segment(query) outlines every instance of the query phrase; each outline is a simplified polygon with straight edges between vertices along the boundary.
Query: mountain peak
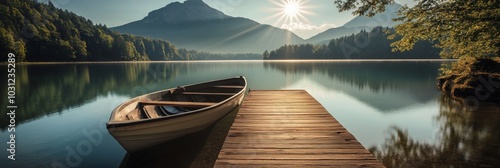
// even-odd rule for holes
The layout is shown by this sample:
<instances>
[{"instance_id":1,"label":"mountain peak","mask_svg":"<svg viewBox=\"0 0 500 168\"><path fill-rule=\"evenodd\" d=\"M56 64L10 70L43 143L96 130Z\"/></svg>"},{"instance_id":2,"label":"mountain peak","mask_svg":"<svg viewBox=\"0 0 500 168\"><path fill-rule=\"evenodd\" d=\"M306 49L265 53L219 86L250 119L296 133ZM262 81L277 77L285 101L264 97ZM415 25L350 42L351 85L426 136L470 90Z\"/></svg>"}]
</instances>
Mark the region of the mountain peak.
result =
<instances>
[{"instance_id":1,"label":"mountain peak","mask_svg":"<svg viewBox=\"0 0 500 168\"><path fill-rule=\"evenodd\" d=\"M211 7L201 0L187 0L182 3L178 2L174 2L169 4L164 7L151 12L141 21L145 23L164 24L174 24L194 22L201 21L205 21L230 18L231 17L224 14L224 13L215 9Z\"/></svg>"},{"instance_id":2,"label":"mountain peak","mask_svg":"<svg viewBox=\"0 0 500 168\"><path fill-rule=\"evenodd\" d=\"M197 3L206 4L202 1L204 0L187 0L183 3Z\"/></svg>"}]
</instances>

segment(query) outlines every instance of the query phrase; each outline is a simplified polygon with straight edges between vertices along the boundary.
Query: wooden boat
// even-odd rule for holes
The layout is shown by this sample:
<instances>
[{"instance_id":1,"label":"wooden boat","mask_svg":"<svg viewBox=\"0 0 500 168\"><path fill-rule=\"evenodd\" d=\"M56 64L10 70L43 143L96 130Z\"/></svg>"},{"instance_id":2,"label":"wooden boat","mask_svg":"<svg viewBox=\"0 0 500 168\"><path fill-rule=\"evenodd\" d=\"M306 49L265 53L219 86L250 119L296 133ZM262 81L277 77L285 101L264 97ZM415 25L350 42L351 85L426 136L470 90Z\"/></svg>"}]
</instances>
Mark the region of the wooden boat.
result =
<instances>
[{"instance_id":1,"label":"wooden boat","mask_svg":"<svg viewBox=\"0 0 500 168\"><path fill-rule=\"evenodd\" d=\"M136 97L120 105L114 109L107 124L107 128L110 133L128 152L132 153L161 144L165 142L182 136L188 134L200 131L214 123L241 104L247 87L246 79L243 76L231 78L184 86L160 91Z\"/></svg>"}]
</instances>

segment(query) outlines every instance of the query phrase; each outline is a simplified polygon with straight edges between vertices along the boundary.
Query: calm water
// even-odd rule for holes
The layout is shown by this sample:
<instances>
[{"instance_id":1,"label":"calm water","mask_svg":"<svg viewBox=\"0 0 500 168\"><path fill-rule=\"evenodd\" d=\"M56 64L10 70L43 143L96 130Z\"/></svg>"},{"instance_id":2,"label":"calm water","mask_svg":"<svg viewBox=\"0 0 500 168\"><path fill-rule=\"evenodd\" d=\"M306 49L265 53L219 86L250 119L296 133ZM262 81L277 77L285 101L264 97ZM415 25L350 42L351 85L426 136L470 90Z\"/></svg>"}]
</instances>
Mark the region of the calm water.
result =
<instances>
[{"instance_id":1,"label":"calm water","mask_svg":"<svg viewBox=\"0 0 500 168\"><path fill-rule=\"evenodd\" d=\"M6 143L10 134L7 130L8 121L4 114L0 122L2 127L0 161L9 167L118 167L130 158L125 151L107 132L105 125L113 108L132 97L157 90L174 87L181 85L240 75L247 76L250 89L305 89L312 95L366 147L371 149L387 165L404 165L412 167L423 167L500 166L500 108L483 102L474 112L442 95L436 88L436 78L442 62L304 62L214 62L138 63L94 64L18 65L16 69L17 94L16 133L16 161L7 160ZM3 109L6 105L6 89L0 89L0 105ZM6 88L6 82L1 82L0 88ZM6 76L6 72L2 70L0 76ZM3 64L1 69L7 68Z\"/></svg>"}]
</instances>

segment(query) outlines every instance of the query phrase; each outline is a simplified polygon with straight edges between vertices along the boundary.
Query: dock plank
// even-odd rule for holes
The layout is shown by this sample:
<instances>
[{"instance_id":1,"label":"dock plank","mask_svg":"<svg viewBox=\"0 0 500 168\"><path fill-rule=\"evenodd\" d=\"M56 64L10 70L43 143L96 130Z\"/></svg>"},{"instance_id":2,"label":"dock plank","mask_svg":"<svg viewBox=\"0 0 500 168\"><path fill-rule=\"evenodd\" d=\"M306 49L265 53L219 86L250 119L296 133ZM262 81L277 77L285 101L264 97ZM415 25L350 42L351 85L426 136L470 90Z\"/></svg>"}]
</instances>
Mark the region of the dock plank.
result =
<instances>
[{"instance_id":1,"label":"dock plank","mask_svg":"<svg viewBox=\"0 0 500 168\"><path fill-rule=\"evenodd\" d=\"M274 90L262 91L254 90L249 92L231 127L216 161L215 167L384 167L375 157L358 142L354 136L350 133L316 100L304 90Z\"/></svg>"}]
</instances>

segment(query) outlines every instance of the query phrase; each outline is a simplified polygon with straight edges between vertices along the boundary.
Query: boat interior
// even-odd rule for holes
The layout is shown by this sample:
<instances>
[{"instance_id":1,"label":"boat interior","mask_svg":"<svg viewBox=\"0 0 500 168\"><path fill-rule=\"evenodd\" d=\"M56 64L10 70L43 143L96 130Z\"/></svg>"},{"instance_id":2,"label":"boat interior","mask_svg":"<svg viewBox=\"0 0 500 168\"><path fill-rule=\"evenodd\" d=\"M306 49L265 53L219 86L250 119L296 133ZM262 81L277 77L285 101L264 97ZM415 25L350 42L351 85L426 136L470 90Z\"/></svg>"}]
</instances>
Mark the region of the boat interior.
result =
<instances>
[{"instance_id":1,"label":"boat interior","mask_svg":"<svg viewBox=\"0 0 500 168\"><path fill-rule=\"evenodd\" d=\"M202 85L196 85L177 88L154 93L138 100L136 107L118 120L133 120L150 119L178 115L210 106L215 105L220 102L225 100L238 93L245 88L245 83L240 80L227 81L214 83L209 83Z\"/></svg>"}]
</instances>

